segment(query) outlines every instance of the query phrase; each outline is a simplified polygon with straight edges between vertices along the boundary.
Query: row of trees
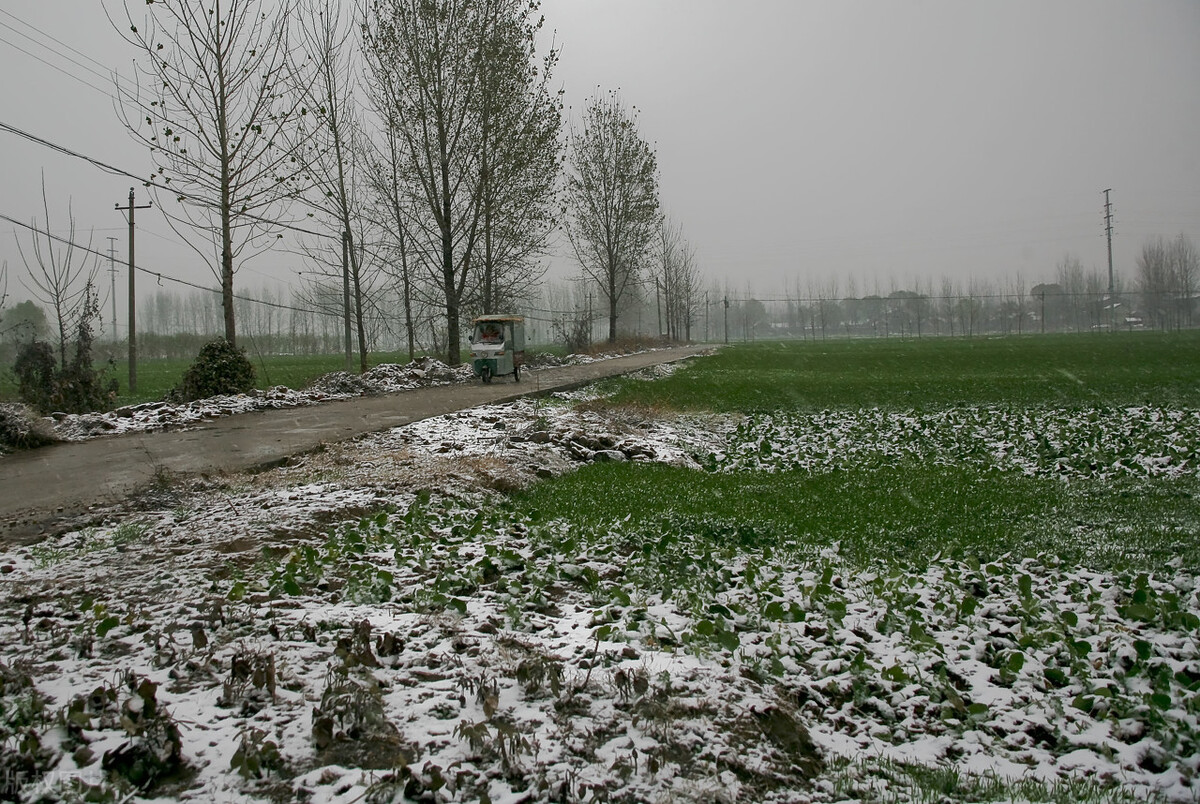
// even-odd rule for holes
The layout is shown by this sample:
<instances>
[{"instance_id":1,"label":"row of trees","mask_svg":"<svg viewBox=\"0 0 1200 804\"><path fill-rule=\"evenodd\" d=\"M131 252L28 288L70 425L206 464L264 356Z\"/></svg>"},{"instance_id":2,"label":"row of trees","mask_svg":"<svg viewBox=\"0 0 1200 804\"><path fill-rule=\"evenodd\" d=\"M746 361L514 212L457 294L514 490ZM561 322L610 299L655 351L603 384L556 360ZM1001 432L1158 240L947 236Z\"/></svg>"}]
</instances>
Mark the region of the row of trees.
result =
<instances>
[{"instance_id":1,"label":"row of trees","mask_svg":"<svg viewBox=\"0 0 1200 804\"><path fill-rule=\"evenodd\" d=\"M1110 292L1106 273L1084 270L1078 259L1068 255L1057 265L1054 281L1027 286L1020 278L1002 283L971 281L964 286L949 279L919 284L916 289L896 289L857 296L852 281L842 296L835 280L822 286L794 287L778 298L765 298L747 290L739 293L724 291L729 302L728 331L734 340L781 336L824 338L842 335L884 337L961 336L1154 328L1168 330L1193 326L1200 298L1195 291L1196 253L1185 236L1168 243L1158 239L1147 242L1140 257L1137 281L1127 289L1117 276Z\"/></svg>"},{"instance_id":2,"label":"row of trees","mask_svg":"<svg viewBox=\"0 0 1200 804\"><path fill-rule=\"evenodd\" d=\"M708 323L719 288L702 288L694 250L660 208L657 156L639 132L638 113L613 92L590 98L577 125L564 126L562 96L553 86L558 50L547 47L537 0L373 0L355 5L326 0L124 0L120 31L138 54L138 73L119 85L123 123L152 153L159 204L176 230L210 266L220 291L221 334L233 344L251 314L255 332L278 332L283 315L326 343L344 309L343 343L356 339L361 368L369 349L402 333L410 354L423 344L459 362L464 318L534 304L552 234L562 225L584 281L547 309L573 311L558 324L565 332L604 314L610 341L632 314L657 321L658 333L687 340L703 312ZM834 284L793 295L813 300L774 324L826 333L868 322L877 334L975 333L986 316L981 292L931 285L884 294L838 293ZM1052 329L1110 324L1136 305L1068 259L1052 284L1011 288L1003 318L1021 332L1033 322ZM1182 238L1148 244L1139 261L1140 306L1153 326L1185 326L1192 321L1196 251ZM52 314L63 364L72 314L86 297L94 274L70 249L33 238L28 287ZM279 306L249 302L234 290L237 267L277 242L289 228L303 233L304 289ZM299 316L289 306L320 312L319 318Z\"/></svg>"},{"instance_id":3,"label":"row of trees","mask_svg":"<svg viewBox=\"0 0 1200 804\"><path fill-rule=\"evenodd\" d=\"M1177 328L1195 325L1196 295L1171 284L1161 291L1141 276L1127 288L1118 276L1114 293L1108 293L1106 273L1084 270L1078 260L1068 256L1059 262L1052 280L1029 287L1019 279L999 282L941 280L917 283L912 289L877 287L859 296L854 282L794 283L780 295L767 296L744 289L701 284L697 276L687 274L687 246L660 228L654 242L654 275L633 284L620 305L623 333L639 337L669 337L710 341L792 337L821 339L835 337L915 337L1091 331L1112 328ZM335 352L343 344L342 291L332 287L311 306L303 299L265 287L235 296L236 315L250 354L286 353L305 354ZM147 357L191 358L202 343L220 334L220 293L196 290L176 294L163 288L144 300L140 310L142 354ZM531 344L559 342L579 351L608 333L609 311L592 280L544 284L525 304ZM367 340L375 350L402 351L412 343L419 351L438 353L445 345L437 309L416 307L416 322L411 333L398 323L403 301L396 292L378 294L364 317ZM9 363L17 345L34 338L57 340L47 311L30 300L3 309L4 272L0 269L0 354ZM1177 250L1173 282L1184 283L1195 266L1185 237L1171 242L1147 241L1140 263L1150 269L1167 247ZM60 361L67 345L57 342L55 352Z\"/></svg>"},{"instance_id":4,"label":"row of trees","mask_svg":"<svg viewBox=\"0 0 1200 804\"><path fill-rule=\"evenodd\" d=\"M1147 324L1162 329L1177 329L1193 326L1200 285L1200 257L1194 244L1185 235L1181 234L1170 242L1160 237L1146 242L1138 258L1138 282L1142 299L1142 314Z\"/></svg>"},{"instance_id":5,"label":"row of trees","mask_svg":"<svg viewBox=\"0 0 1200 804\"><path fill-rule=\"evenodd\" d=\"M656 234L673 233L660 250L662 292L670 302L675 329L687 330L685 309L696 261L660 214L656 154L639 134L637 118L616 93L594 96L583 111L581 125L564 133L562 96L552 83L559 50L553 45L539 53L543 24L537 0L373 0L350 12L334 0L161 0L145 5L126 0L120 31L139 54L137 76L119 86L124 124L153 153L155 186L173 227L209 264L220 286L224 338L235 343L239 331L234 278L239 265L279 239L288 226L305 230L304 254L311 264L303 300L324 309L340 289L341 306L352 310L361 365L365 369L372 312L386 295L399 302L410 351L433 309L449 363L459 362L464 317L516 307L538 283L552 235L562 223L582 269L608 307L609 339L615 339L622 302L649 271Z\"/></svg>"}]
</instances>

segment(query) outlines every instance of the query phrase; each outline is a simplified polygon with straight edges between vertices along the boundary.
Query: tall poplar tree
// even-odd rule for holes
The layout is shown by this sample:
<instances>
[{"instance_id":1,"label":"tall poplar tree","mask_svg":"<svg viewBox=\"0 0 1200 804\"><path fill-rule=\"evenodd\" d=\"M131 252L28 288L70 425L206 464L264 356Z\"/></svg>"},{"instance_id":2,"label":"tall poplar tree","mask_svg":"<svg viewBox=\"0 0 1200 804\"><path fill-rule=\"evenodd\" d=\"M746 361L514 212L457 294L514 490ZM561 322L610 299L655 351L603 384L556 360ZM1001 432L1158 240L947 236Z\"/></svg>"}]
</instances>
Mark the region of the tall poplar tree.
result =
<instances>
[{"instance_id":1,"label":"tall poplar tree","mask_svg":"<svg viewBox=\"0 0 1200 804\"><path fill-rule=\"evenodd\" d=\"M351 19L334 0L299 0L299 37L313 73L296 89L306 105L305 126L296 130L297 141L292 150L311 181L305 201L317 211L333 237L313 254L330 268L345 269L352 296L349 313L357 336L360 373L368 370L368 353L363 300L369 289L363 227L365 223L362 173L366 167L356 76L358 72ZM349 264L342 266L343 253Z\"/></svg>"},{"instance_id":2,"label":"tall poplar tree","mask_svg":"<svg viewBox=\"0 0 1200 804\"><path fill-rule=\"evenodd\" d=\"M607 301L609 325L608 342L616 341L619 305L634 288L660 224L656 154L639 133L635 111L627 111L619 95L612 91L605 97L593 97L584 108L582 128L571 128L566 191L568 214L567 235L585 275L598 284Z\"/></svg>"},{"instance_id":3,"label":"tall poplar tree","mask_svg":"<svg viewBox=\"0 0 1200 804\"><path fill-rule=\"evenodd\" d=\"M478 306L484 314L501 312L517 303L543 275L537 265L559 220L560 207L558 193L563 148L561 92L553 91L550 82L559 54L554 48L539 62L535 49L536 38L543 25L543 17L534 18L538 4L508 1L499 3L497 16L484 45L479 114L480 138L479 197L482 217L478 259L481 270Z\"/></svg>"},{"instance_id":4,"label":"tall poplar tree","mask_svg":"<svg viewBox=\"0 0 1200 804\"><path fill-rule=\"evenodd\" d=\"M527 269L553 231L561 107L558 95L548 91L554 53L537 65L534 42L541 23L536 4L517 0L373 0L364 27L364 44L374 105L381 124L393 129L398 155L394 182L408 203L391 206L403 210L405 254L425 267L445 310L447 363L460 363L462 319L469 304L486 309L508 300L500 289L518 287L532 275Z\"/></svg>"},{"instance_id":5,"label":"tall poplar tree","mask_svg":"<svg viewBox=\"0 0 1200 804\"><path fill-rule=\"evenodd\" d=\"M113 24L138 53L134 83L118 83L121 114L134 139L150 147L157 181L177 193L178 211L164 209L172 225L209 264L221 285L225 339L235 344L234 274L247 249L270 247L271 217L279 214L279 203L293 192L291 180L297 177L286 134L305 110L294 88L298 82L289 51L288 22L295 4L289 0L124 0L126 24ZM146 16L135 17L132 8L143 8Z\"/></svg>"},{"instance_id":6,"label":"tall poplar tree","mask_svg":"<svg viewBox=\"0 0 1200 804\"><path fill-rule=\"evenodd\" d=\"M414 251L422 255L444 302L447 330L447 362L456 366L460 361L461 310L479 230L479 209L476 178L478 165L476 118L473 112L478 103L480 52L487 23L482 4L468 0L375 0L364 28L364 45L372 90L386 125L397 126L401 160L399 179L422 208L411 234L420 239Z\"/></svg>"}]
</instances>

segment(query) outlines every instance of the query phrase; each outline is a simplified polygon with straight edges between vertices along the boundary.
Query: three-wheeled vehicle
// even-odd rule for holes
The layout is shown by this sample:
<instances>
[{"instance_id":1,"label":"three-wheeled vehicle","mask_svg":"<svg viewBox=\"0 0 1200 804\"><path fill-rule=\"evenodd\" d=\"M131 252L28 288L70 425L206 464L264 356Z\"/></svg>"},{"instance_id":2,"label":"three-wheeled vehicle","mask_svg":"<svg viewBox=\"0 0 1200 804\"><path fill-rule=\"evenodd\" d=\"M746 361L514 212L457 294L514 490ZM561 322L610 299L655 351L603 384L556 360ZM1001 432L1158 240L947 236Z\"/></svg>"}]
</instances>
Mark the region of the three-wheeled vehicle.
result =
<instances>
[{"instance_id":1,"label":"three-wheeled vehicle","mask_svg":"<svg viewBox=\"0 0 1200 804\"><path fill-rule=\"evenodd\" d=\"M520 369L524 362L525 335L523 318L515 315L487 315L473 319L474 328L471 338L471 352L473 372L488 384L494 376L512 374L516 382L520 382Z\"/></svg>"}]
</instances>

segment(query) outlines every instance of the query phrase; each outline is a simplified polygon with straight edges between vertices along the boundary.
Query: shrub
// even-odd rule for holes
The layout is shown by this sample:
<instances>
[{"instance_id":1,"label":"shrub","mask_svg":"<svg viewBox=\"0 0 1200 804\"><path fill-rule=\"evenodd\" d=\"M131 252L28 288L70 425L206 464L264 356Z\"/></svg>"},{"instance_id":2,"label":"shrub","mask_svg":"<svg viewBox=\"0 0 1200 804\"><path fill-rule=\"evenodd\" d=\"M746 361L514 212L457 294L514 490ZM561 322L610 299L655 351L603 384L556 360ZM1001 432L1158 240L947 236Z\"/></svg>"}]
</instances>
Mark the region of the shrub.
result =
<instances>
[{"instance_id":1,"label":"shrub","mask_svg":"<svg viewBox=\"0 0 1200 804\"><path fill-rule=\"evenodd\" d=\"M230 395L252 392L256 387L256 372L243 350L222 339L216 339L204 345L193 363L184 374L181 385L171 394L181 401L191 401L219 395Z\"/></svg>"},{"instance_id":2,"label":"shrub","mask_svg":"<svg viewBox=\"0 0 1200 804\"><path fill-rule=\"evenodd\" d=\"M110 408L116 400L118 388L116 379L106 376L112 365L111 359L105 371L96 371L93 361L94 336L91 323L99 316L98 302L89 285L85 297L84 306L79 320L74 359L64 367L60 374L58 407L68 412L79 413Z\"/></svg>"},{"instance_id":3,"label":"shrub","mask_svg":"<svg viewBox=\"0 0 1200 804\"><path fill-rule=\"evenodd\" d=\"M27 404L41 412L50 412L53 406L53 400L56 395L58 382L58 369L53 350L49 344L39 341L33 341L20 347L13 369L18 382L18 392L21 399Z\"/></svg>"},{"instance_id":4,"label":"shrub","mask_svg":"<svg viewBox=\"0 0 1200 804\"><path fill-rule=\"evenodd\" d=\"M591 345L591 319L577 315L574 319L554 322L552 328L558 339L563 342L568 353L586 353Z\"/></svg>"},{"instance_id":5,"label":"shrub","mask_svg":"<svg viewBox=\"0 0 1200 804\"><path fill-rule=\"evenodd\" d=\"M73 358L60 369L57 364L53 350L49 344L34 340L19 348L13 371L18 381L18 392L23 401L43 413L58 411L70 413L82 413L111 408L117 394L117 380L106 375L112 364L100 371L94 367L92 322L98 315L98 306L89 284L78 323Z\"/></svg>"}]
</instances>

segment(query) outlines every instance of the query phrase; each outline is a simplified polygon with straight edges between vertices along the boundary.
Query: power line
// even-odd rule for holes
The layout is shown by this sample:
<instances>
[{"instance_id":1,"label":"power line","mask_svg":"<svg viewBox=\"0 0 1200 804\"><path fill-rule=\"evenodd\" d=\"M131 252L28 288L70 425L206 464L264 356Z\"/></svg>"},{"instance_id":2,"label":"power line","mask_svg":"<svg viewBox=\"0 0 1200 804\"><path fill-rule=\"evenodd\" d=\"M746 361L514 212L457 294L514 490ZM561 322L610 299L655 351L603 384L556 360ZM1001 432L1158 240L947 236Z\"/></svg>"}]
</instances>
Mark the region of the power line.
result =
<instances>
[{"instance_id":1,"label":"power line","mask_svg":"<svg viewBox=\"0 0 1200 804\"><path fill-rule=\"evenodd\" d=\"M78 82L111 98L108 92L90 83L84 79L54 64L7 40L0 37L0 41L18 51L32 58L70 78ZM3 23L0 23L0 27L4 27L9 29L20 35L20 32L16 31Z\"/></svg>"},{"instance_id":2,"label":"power line","mask_svg":"<svg viewBox=\"0 0 1200 804\"><path fill-rule=\"evenodd\" d=\"M15 225L20 226L41 236L45 236L98 257L108 257L104 253L89 247L81 245L52 233L22 222L0 212L0 219ZM233 297L239 300L283 310L329 316L340 318L341 313L330 313L317 309L307 309L266 301L234 293ZM210 293L219 294L221 291L144 268L136 265L134 270L157 279L160 285L164 280Z\"/></svg>"},{"instance_id":3,"label":"power line","mask_svg":"<svg viewBox=\"0 0 1200 804\"><path fill-rule=\"evenodd\" d=\"M1 14L36 32L43 37L66 49L97 66L103 69L108 69L107 66L93 59L85 54L30 23L17 17L8 11L0 9ZM94 73L96 72L83 65L78 65ZM29 38L27 34L20 34Z\"/></svg>"},{"instance_id":4,"label":"power line","mask_svg":"<svg viewBox=\"0 0 1200 804\"><path fill-rule=\"evenodd\" d=\"M944 295L925 295L904 297L882 296L848 297L807 297L775 298L752 296L742 298L730 293L730 304L757 302L764 304L791 304L808 305L826 303L844 304L851 303L879 304L886 303L901 305L907 304L970 299L987 300L1022 298L1035 298L1029 290L1022 292L963 293ZM1046 293L1047 297L1058 298L1098 298L1107 296L1107 289L1097 290L1071 291L1061 290ZM1136 291L1128 290L1124 292L1134 296ZM1035 287L1044 284L1048 287L1055 283L1039 283Z\"/></svg>"},{"instance_id":5,"label":"power line","mask_svg":"<svg viewBox=\"0 0 1200 804\"><path fill-rule=\"evenodd\" d=\"M0 129L67 156L85 161L108 173L132 179L141 183L145 186L171 193L178 200L188 200L209 208L214 206L209 200L183 192L171 187L137 175L56 143L0 120ZM238 216L279 228L313 236L340 241L340 236L324 232L310 230L243 211Z\"/></svg>"},{"instance_id":6,"label":"power line","mask_svg":"<svg viewBox=\"0 0 1200 804\"><path fill-rule=\"evenodd\" d=\"M75 53L105 71L102 73L63 54L58 50L38 41L29 35L0 22L0 26L7 28L17 34L99 78L107 82L113 81L116 94L88 82L56 65L5 40L0 40L40 62L100 93L113 102L120 103L128 102L148 113L153 114L155 110L136 98L128 95L115 86L117 77L110 67L99 62L35 26L16 17L10 13L0 10L4 14L59 46Z\"/></svg>"}]
</instances>

